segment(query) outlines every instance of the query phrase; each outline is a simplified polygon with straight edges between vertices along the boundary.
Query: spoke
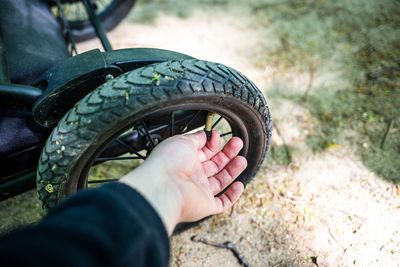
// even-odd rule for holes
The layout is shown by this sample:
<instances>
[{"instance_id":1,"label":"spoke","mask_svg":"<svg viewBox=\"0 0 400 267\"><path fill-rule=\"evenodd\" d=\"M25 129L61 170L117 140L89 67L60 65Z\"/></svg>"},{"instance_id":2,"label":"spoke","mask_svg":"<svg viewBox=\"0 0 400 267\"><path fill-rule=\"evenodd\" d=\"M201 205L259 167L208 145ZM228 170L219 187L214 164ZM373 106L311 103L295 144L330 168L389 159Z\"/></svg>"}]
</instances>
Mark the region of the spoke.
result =
<instances>
[{"instance_id":1,"label":"spoke","mask_svg":"<svg viewBox=\"0 0 400 267\"><path fill-rule=\"evenodd\" d=\"M169 126L170 130L170 136L173 136L174 132L174 127L175 121L174 112L171 112L170 127Z\"/></svg>"},{"instance_id":2,"label":"spoke","mask_svg":"<svg viewBox=\"0 0 400 267\"><path fill-rule=\"evenodd\" d=\"M130 153L133 154L137 155L139 158L144 160L147 158L143 156L137 151L132 147L130 146L119 138L118 137L115 141L117 142L126 148L127 148Z\"/></svg>"},{"instance_id":3,"label":"spoke","mask_svg":"<svg viewBox=\"0 0 400 267\"><path fill-rule=\"evenodd\" d=\"M186 124L180 129L178 133L181 134L185 131L186 131L186 130L190 124L191 124L201 111L199 109Z\"/></svg>"},{"instance_id":4,"label":"spoke","mask_svg":"<svg viewBox=\"0 0 400 267\"><path fill-rule=\"evenodd\" d=\"M223 118L221 115L220 118L213 124L211 129L214 129L217 125Z\"/></svg>"},{"instance_id":5,"label":"spoke","mask_svg":"<svg viewBox=\"0 0 400 267\"><path fill-rule=\"evenodd\" d=\"M155 148L155 143L149 132L147 127L145 123L143 122L141 123L146 134L146 135L148 138L153 148L154 146Z\"/></svg>"},{"instance_id":6,"label":"spoke","mask_svg":"<svg viewBox=\"0 0 400 267\"><path fill-rule=\"evenodd\" d=\"M101 183L110 182L117 181L120 179L105 179L101 180L94 180L88 181L88 184Z\"/></svg>"},{"instance_id":7,"label":"spoke","mask_svg":"<svg viewBox=\"0 0 400 267\"><path fill-rule=\"evenodd\" d=\"M226 132L228 133L221 134L220 137L224 137L225 136L230 135L233 133L231 132Z\"/></svg>"},{"instance_id":8,"label":"spoke","mask_svg":"<svg viewBox=\"0 0 400 267\"><path fill-rule=\"evenodd\" d=\"M143 159L139 157L101 157L103 158L98 158L97 157L96 162L101 161L119 160L128 160L139 159Z\"/></svg>"}]
</instances>

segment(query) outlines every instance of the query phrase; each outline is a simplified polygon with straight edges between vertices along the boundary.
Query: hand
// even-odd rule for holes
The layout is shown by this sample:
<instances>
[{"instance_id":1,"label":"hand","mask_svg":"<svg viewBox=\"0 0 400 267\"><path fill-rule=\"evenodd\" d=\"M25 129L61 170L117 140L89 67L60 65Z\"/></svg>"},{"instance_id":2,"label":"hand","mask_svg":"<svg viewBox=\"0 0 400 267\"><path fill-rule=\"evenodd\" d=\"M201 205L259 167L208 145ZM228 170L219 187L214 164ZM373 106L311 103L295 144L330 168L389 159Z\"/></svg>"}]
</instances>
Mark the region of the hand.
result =
<instances>
[{"instance_id":1,"label":"hand","mask_svg":"<svg viewBox=\"0 0 400 267\"><path fill-rule=\"evenodd\" d=\"M152 205L160 215L166 226L170 235L177 223L195 221L210 215L220 213L231 207L242 194L244 187L241 182L235 182L222 194L218 197L214 196L222 191L246 168L247 162L245 158L237 155L243 146L242 140L237 137L233 137L220 152L220 137L218 131L213 131L210 141L206 141L206 134L202 131L194 134L178 135L167 139L155 148L147 160L132 172L123 177L120 181L131 186L140 192Z\"/></svg>"}]
</instances>

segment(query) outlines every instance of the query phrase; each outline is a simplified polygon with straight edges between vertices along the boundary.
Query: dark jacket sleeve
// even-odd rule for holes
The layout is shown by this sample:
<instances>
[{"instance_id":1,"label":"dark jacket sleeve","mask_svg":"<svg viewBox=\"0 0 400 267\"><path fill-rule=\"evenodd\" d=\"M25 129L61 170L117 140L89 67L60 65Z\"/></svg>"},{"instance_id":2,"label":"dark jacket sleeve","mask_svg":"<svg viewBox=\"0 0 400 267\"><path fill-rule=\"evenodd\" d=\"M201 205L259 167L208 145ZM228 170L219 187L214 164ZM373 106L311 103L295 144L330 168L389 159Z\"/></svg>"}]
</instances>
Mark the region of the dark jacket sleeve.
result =
<instances>
[{"instance_id":1,"label":"dark jacket sleeve","mask_svg":"<svg viewBox=\"0 0 400 267\"><path fill-rule=\"evenodd\" d=\"M48 215L37 225L6 235L0 239L0 266L6 266L156 266L167 266L169 261L169 239L164 226L159 216L146 200L136 191L122 183L111 183L98 188L80 192L68 199Z\"/></svg>"}]
</instances>

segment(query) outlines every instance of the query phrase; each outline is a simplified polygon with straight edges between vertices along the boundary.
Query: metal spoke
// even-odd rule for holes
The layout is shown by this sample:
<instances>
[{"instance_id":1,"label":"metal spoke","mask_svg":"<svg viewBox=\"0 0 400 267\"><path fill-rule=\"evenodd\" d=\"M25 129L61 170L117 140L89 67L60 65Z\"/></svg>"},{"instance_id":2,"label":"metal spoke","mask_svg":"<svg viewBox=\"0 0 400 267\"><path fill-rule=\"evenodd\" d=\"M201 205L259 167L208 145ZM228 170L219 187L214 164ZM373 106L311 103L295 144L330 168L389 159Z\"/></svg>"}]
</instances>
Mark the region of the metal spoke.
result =
<instances>
[{"instance_id":1,"label":"metal spoke","mask_svg":"<svg viewBox=\"0 0 400 267\"><path fill-rule=\"evenodd\" d=\"M171 112L170 127L169 126L170 130L170 136L173 136L174 132L174 127L175 121L174 112Z\"/></svg>"},{"instance_id":2,"label":"metal spoke","mask_svg":"<svg viewBox=\"0 0 400 267\"><path fill-rule=\"evenodd\" d=\"M180 134L182 134L193 121L198 115L201 111L199 109L192 117L178 132Z\"/></svg>"},{"instance_id":3,"label":"metal spoke","mask_svg":"<svg viewBox=\"0 0 400 267\"><path fill-rule=\"evenodd\" d=\"M228 133L221 134L220 137L222 137L232 134L232 132L226 132Z\"/></svg>"},{"instance_id":4,"label":"metal spoke","mask_svg":"<svg viewBox=\"0 0 400 267\"><path fill-rule=\"evenodd\" d=\"M130 153L133 154L137 155L139 158L144 160L147 158L143 156L137 151L132 147L130 146L119 138L118 137L115 141L117 142L126 148L127 148Z\"/></svg>"},{"instance_id":5,"label":"metal spoke","mask_svg":"<svg viewBox=\"0 0 400 267\"><path fill-rule=\"evenodd\" d=\"M147 127L145 123L143 122L141 123L146 134L146 135L148 138L153 148L154 146L155 148L155 143L149 132Z\"/></svg>"},{"instance_id":6,"label":"metal spoke","mask_svg":"<svg viewBox=\"0 0 400 267\"><path fill-rule=\"evenodd\" d=\"M77 55L78 54L75 41L72 34L68 20L64 12L64 10L60 0L55 0L55 2L58 8L58 12L61 14L62 24L63 30L65 26L66 34L65 38L66 37L70 43L71 47L71 50L70 53L72 57L72 52L73 52Z\"/></svg>"},{"instance_id":7,"label":"metal spoke","mask_svg":"<svg viewBox=\"0 0 400 267\"><path fill-rule=\"evenodd\" d=\"M109 182L117 181L120 179L105 179L101 180L96 180L88 181L88 184L102 183Z\"/></svg>"},{"instance_id":8,"label":"metal spoke","mask_svg":"<svg viewBox=\"0 0 400 267\"><path fill-rule=\"evenodd\" d=\"M96 162L101 161L119 160L128 160L139 159L143 159L139 157L101 157L103 158L98 158L97 157Z\"/></svg>"},{"instance_id":9,"label":"metal spoke","mask_svg":"<svg viewBox=\"0 0 400 267\"><path fill-rule=\"evenodd\" d=\"M211 129L214 129L217 125L223 118L221 115L220 118L213 124Z\"/></svg>"}]
</instances>

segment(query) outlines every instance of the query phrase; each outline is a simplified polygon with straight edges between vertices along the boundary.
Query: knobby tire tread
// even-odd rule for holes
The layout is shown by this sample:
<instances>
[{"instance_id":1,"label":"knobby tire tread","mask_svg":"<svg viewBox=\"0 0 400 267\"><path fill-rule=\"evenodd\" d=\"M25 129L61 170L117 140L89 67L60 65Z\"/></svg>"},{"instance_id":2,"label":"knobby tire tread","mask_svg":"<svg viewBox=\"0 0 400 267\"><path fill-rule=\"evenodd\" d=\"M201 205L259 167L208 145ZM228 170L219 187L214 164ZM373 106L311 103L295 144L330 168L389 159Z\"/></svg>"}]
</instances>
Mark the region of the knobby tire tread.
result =
<instances>
[{"instance_id":1,"label":"knobby tire tread","mask_svg":"<svg viewBox=\"0 0 400 267\"><path fill-rule=\"evenodd\" d=\"M268 106L262 94L253 83L242 74L235 70L221 64L197 60L185 60L183 61L172 61L154 64L128 72L102 85L87 95L74 106L60 121L48 139L40 157L37 173L37 187L39 198L44 209L48 211L56 205L65 197L63 190L70 170L79 159L81 154L96 141L96 136L101 135L105 128L112 127L114 121L123 119L134 113L138 113L150 106L158 105L179 98L183 99L187 96L200 95L217 95L238 98L242 102L253 107L253 111L258 113L265 126L264 132L266 144L265 151L256 169L260 168L270 144L272 122ZM55 191L49 192L45 187L50 184ZM201 90L195 90L200 86ZM217 81L216 77L222 78ZM154 75L149 75L150 71Z\"/></svg>"}]
</instances>

